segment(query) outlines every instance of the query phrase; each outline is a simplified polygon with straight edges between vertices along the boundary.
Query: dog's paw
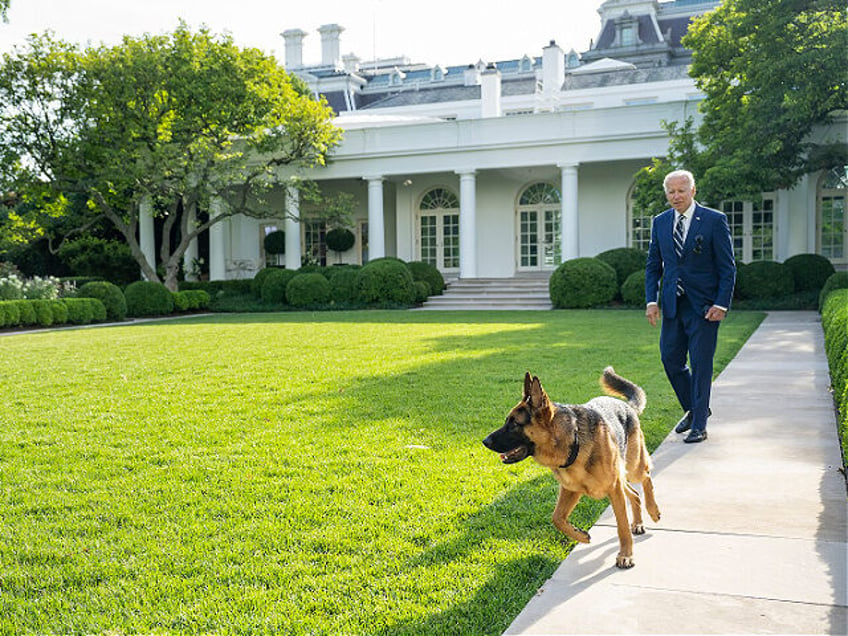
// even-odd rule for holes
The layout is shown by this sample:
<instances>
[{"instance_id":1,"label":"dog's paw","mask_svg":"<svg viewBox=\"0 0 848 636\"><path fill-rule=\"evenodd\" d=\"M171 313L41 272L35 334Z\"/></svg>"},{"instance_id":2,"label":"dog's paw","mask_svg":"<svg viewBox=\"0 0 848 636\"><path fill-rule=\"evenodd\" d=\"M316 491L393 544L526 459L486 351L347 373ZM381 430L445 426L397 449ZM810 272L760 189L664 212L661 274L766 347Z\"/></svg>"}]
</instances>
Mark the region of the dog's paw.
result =
<instances>
[{"instance_id":1,"label":"dog's paw","mask_svg":"<svg viewBox=\"0 0 848 636\"><path fill-rule=\"evenodd\" d=\"M654 522L659 522L661 515L659 509L657 509L653 511L648 510L651 517Z\"/></svg>"},{"instance_id":2,"label":"dog's paw","mask_svg":"<svg viewBox=\"0 0 848 636\"><path fill-rule=\"evenodd\" d=\"M576 530L575 534L574 539L579 542L589 544L591 539L590 536L587 532L580 530Z\"/></svg>"},{"instance_id":3,"label":"dog's paw","mask_svg":"<svg viewBox=\"0 0 848 636\"><path fill-rule=\"evenodd\" d=\"M625 556L618 554L616 561L616 567L620 569L628 569L634 567L635 564L632 556Z\"/></svg>"},{"instance_id":4,"label":"dog's paw","mask_svg":"<svg viewBox=\"0 0 848 636\"><path fill-rule=\"evenodd\" d=\"M631 529L633 535L640 535L645 534L645 530L644 525L640 524L632 524Z\"/></svg>"}]
</instances>

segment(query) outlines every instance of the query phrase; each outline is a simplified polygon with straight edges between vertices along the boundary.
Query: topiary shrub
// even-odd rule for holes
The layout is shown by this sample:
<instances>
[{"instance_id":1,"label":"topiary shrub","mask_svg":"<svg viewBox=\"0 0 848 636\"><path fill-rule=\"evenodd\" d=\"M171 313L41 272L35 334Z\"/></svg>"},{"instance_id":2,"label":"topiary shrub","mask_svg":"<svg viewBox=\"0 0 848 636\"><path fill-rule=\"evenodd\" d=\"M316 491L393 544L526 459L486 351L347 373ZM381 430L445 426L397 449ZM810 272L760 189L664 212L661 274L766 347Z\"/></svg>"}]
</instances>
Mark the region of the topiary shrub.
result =
<instances>
[{"instance_id":1,"label":"topiary shrub","mask_svg":"<svg viewBox=\"0 0 848 636\"><path fill-rule=\"evenodd\" d=\"M282 304L286 302L286 290L288 283L299 273L295 270L277 269L272 269L265 277L261 288L260 295L263 301L269 303Z\"/></svg>"},{"instance_id":2,"label":"topiary shrub","mask_svg":"<svg viewBox=\"0 0 848 636\"><path fill-rule=\"evenodd\" d=\"M555 308L586 308L607 303L615 298L618 288L615 269L610 265L596 258L583 257L570 260L563 263L553 272L549 281L549 290L552 303Z\"/></svg>"},{"instance_id":3,"label":"topiary shrub","mask_svg":"<svg viewBox=\"0 0 848 636\"><path fill-rule=\"evenodd\" d=\"M357 298L357 291L356 284L359 267L340 267L331 269L331 275L329 279L331 298L333 302L346 304L355 302Z\"/></svg>"},{"instance_id":4,"label":"topiary shrub","mask_svg":"<svg viewBox=\"0 0 848 636\"><path fill-rule=\"evenodd\" d=\"M385 303L392 304L413 305L415 298L414 283L411 272L402 260L391 257L383 257L371 261L358 271L356 283L357 295L358 300L370 304L380 304Z\"/></svg>"},{"instance_id":5,"label":"topiary shrub","mask_svg":"<svg viewBox=\"0 0 848 636\"><path fill-rule=\"evenodd\" d=\"M623 247L609 250L597 255L598 259L612 266L616 272L617 284L621 287L630 275L639 270L644 271L647 259L647 253L636 248Z\"/></svg>"},{"instance_id":6,"label":"topiary shrub","mask_svg":"<svg viewBox=\"0 0 848 636\"><path fill-rule=\"evenodd\" d=\"M9 327L19 326L20 322L20 310L17 304L13 301L0 301L0 308L4 313L4 326Z\"/></svg>"},{"instance_id":7,"label":"topiary shrub","mask_svg":"<svg viewBox=\"0 0 848 636\"><path fill-rule=\"evenodd\" d=\"M32 305L35 312L35 321L38 326L48 327L54 324L53 312L49 300L38 299L29 301Z\"/></svg>"},{"instance_id":8,"label":"topiary shrub","mask_svg":"<svg viewBox=\"0 0 848 636\"><path fill-rule=\"evenodd\" d=\"M126 288L124 294L127 305L127 315L135 317L168 315L174 311L174 302L172 292L166 288L164 284L153 281L137 281Z\"/></svg>"},{"instance_id":9,"label":"topiary shrub","mask_svg":"<svg viewBox=\"0 0 848 636\"><path fill-rule=\"evenodd\" d=\"M250 292L257 297L261 297L261 293L262 287L267 277L271 272L280 270L280 268L266 267L258 271L250 283Z\"/></svg>"},{"instance_id":10,"label":"topiary shrub","mask_svg":"<svg viewBox=\"0 0 848 636\"><path fill-rule=\"evenodd\" d=\"M644 307L646 303L645 292L645 272L643 268L642 270L632 272L627 278L621 286L620 292L623 302L630 306Z\"/></svg>"},{"instance_id":11,"label":"topiary shrub","mask_svg":"<svg viewBox=\"0 0 848 636\"><path fill-rule=\"evenodd\" d=\"M25 300L15 300L10 302L14 302L19 310L20 319L18 323L22 326L32 326L37 325L37 318L35 308L31 301Z\"/></svg>"},{"instance_id":12,"label":"topiary shrub","mask_svg":"<svg viewBox=\"0 0 848 636\"><path fill-rule=\"evenodd\" d=\"M772 261L755 261L737 269L736 291L740 299L772 299L787 296L794 292L794 281L792 272L785 264Z\"/></svg>"},{"instance_id":13,"label":"topiary shrub","mask_svg":"<svg viewBox=\"0 0 848 636\"><path fill-rule=\"evenodd\" d=\"M53 324L66 324L68 321L68 311L67 306L60 300L54 300L49 302L53 316Z\"/></svg>"},{"instance_id":14,"label":"topiary shrub","mask_svg":"<svg viewBox=\"0 0 848 636\"><path fill-rule=\"evenodd\" d=\"M423 281L428 283L430 290L430 295L441 295L445 288L445 281L440 271L434 266L428 263L417 261L406 263L412 274L414 281Z\"/></svg>"},{"instance_id":15,"label":"topiary shrub","mask_svg":"<svg viewBox=\"0 0 848 636\"><path fill-rule=\"evenodd\" d=\"M113 284L105 281L98 282L90 282L83 285L77 290L77 297L96 298L102 302L106 310L107 319L118 322L126 319L128 309L126 298L120 288Z\"/></svg>"},{"instance_id":16,"label":"topiary shrub","mask_svg":"<svg viewBox=\"0 0 848 636\"><path fill-rule=\"evenodd\" d=\"M94 305L99 304L103 306L100 300L92 298L66 298L61 301L66 305L68 312L68 322L79 325L91 323L94 319L95 312ZM105 306L102 313L106 314Z\"/></svg>"},{"instance_id":17,"label":"topiary shrub","mask_svg":"<svg viewBox=\"0 0 848 636\"><path fill-rule=\"evenodd\" d=\"M265 236L263 244L266 252L273 255L284 254L286 246L285 239L285 232L282 230L276 230L269 233Z\"/></svg>"},{"instance_id":18,"label":"topiary shrub","mask_svg":"<svg viewBox=\"0 0 848 636\"><path fill-rule=\"evenodd\" d=\"M826 257L816 254L798 254L785 260L784 265L788 267L792 273L795 291L821 290L828 278L835 272L835 268Z\"/></svg>"},{"instance_id":19,"label":"topiary shrub","mask_svg":"<svg viewBox=\"0 0 848 636\"><path fill-rule=\"evenodd\" d=\"M328 231L325 236L325 240L327 248L340 254L352 248L356 242L356 238L353 232L345 228L335 228Z\"/></svg>"},{"instance_id":20,"label":"topiary shrub","mask_svg":"<svg viewBox=\"0 0 848 636\"><path fill-rule=\"evenodd\" d=\"M313 307L317 305L327 304L331 299L330 283L324 276L318 273L306 273L297 275L291 279L286 288L286 299L290 305L300 308Z\"/></svg>"},{"instance_id":21,"label":"topiary shrub","mask_svg":"<svg viewBox=\"0 0 848 636\"><path fill-rule=\"evenodd\" d=\"M819 312L821 313L828 296L834 291L842 289L848 289L848 271L839 271L841 272L836 272L829 277L822 288L819 297Z\"/></svg>"},{"instance_id":22,"label":"topiary shrub","mask_svg":"<svg viewBox=\"0 0 848 636\"><path fill-rule=\"evenodd\" d=\"M429 282L421 280L414 281L415 297L415 303L420 304L424 303L431 294Z\"/></svg>"}]
</instances>

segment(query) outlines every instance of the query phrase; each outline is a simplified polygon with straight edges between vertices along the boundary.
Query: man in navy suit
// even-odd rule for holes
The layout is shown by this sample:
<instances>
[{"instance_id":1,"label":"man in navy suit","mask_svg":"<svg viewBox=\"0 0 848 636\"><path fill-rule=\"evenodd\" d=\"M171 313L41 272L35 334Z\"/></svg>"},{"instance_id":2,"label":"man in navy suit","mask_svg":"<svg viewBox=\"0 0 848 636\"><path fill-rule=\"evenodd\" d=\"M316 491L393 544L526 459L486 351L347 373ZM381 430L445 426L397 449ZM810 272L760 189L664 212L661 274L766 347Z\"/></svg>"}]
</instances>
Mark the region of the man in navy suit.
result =
<instances>
[{"instance_id":1,"label":"man in navy suit","mask_svg":"<svg viewBox=\"0 0 848 636\"><path fill-rule=\"evenodd\" d=\"M695 180L690 171L676 170L665 176L664 185L667 200L672 207L654 218L646 269L646 318L653 327L662 314L660 350L663 367L685 415L674 429L678 433L690 431L684 442L697 443L705 440L715 351L719 324L730 306L735 281L736 269L731 236L726 216L721 212L702 206L695 201Z\"/></svg>"}]
</instances>

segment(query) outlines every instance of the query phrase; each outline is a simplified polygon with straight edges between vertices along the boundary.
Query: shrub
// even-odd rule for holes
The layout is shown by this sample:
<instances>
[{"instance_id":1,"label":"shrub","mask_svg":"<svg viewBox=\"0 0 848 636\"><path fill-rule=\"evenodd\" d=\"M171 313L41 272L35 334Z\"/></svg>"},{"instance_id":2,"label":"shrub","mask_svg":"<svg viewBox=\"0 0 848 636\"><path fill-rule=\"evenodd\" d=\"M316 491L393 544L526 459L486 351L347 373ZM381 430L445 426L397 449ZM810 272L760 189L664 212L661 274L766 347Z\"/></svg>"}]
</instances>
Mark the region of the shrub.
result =
<instances>
[{"instance_id":1,"label":"shrub","mask_svg":"<svg viewBox=\"0 0 848 636\"><path fill-rule=\"evenodd\" d=\"M825 338L825 349L829 366L834 399L838 414L838 426L842 449L843 467L848 463L848 289L837 289L832 291L825 300L822 310L822 326Z\"/></svg>"},{"instance_id":2,"label":"shrub","mask_svg":"<svg viewBox=\"0 0 848 636\"><path fill-rule=\"evenodd\" d=\"M791 270L784 264L771 261L755 261L737 269L736 291L740 299L773 299L789 295L794 292L794 281Z\"/></svg>"},{"instance_id":3,"label":"shrub","mask_svg":"<svg viewBox=\"0 0 848 636\"><path fill-rule=\"evenodd\" d=\"M646 305L645 288L645 272L644 269L632 272L623 283L620 291L623 302L628 305L642 307Z\"/></svg>"},{"instance_id":4,"label":"shrub","mask_svg":"<svg viewBox=\"0 0 848 636\"><path fill-rule=\"evenodd\" d=\"M278 269L274 269L265 275L261 288L260 293L262 300L268 303L282 304L286 302L286 289L289 282L299 273L294 270Z\"/></svg>"},{"instance_id":5,"label":"shrub","mask_svg":"<svg viewBox=\"0 0 848 636\"><path fill-rule=\"evenodd\" d=\"M549 290L552 303L555 308L586 308L610 302L614 299L618 290L615 269L610 265L596 258L584 258L571 259L561 264L552 274L549 283Z\"/></svg>"},{"instance_id":6,"label":"shrub","mask_svg":"<svg viewBox=\"0 0 848 636\"><path fill-rule=\"evenodd\" d=\"M415 297L415 303L418 304L424 303L431 294L430 286L428 282L422 280L414 281Z\"/></svg>"},{"instance_id":7,"label":"shrub","mask_svg":"<svg viewBox=\"0 0 848 636\"><path fill-rule=\"evenodd\" d=\"M336 252L341 253L346 251L353 247L356 241L354 233L345 228L335 228L328 231L325 236L327 248Z\"/></svg>"},{"instance_id":8,"label":"shrub","mask_svg":"<svg viewBox=\"0 0 848 636\"><path fill-rule=\"evenodd\" d=\"M351 303L357 300L357 290L356 286L358 267L341 267L337 268L332 268L329 280L331 299L336 303Z\"/></svg>"},{"instance_id":9,"label":"shrub","mask_svg":"<svg viewBox=\"0 0 848 636\"><path fill-rule=\"evenodd\" d=\"M211 297L217 296L223 294L234 295L253 294L254 279L234 279L232 280L200 281L179 281L178 286L179 291L196 290L203 290ZM257 287L255 294L257 298L260 296L261 287Z\"/></svg>"},{"instance_id":10,"label":"shrub","mask_svg":"<svg viewBox=\"0 0 848 636\"><path fill-rule=\"evenodd\" d=\"M67 306L60 300L54 300L49 302L53 316L53 324L66 324L68 321L68 311Z\"/></svg>"},{"instance_id":11,"label":"shrub","mask_svg":"<svg viewBox=\"0 0 848 636\"><path fill-rule=\"evenodd\" d=\"M124 292L127 306L127 315L135 317L167 315L172 313L174 309L174 304L172 292L166 288L164 284L153 281L137 281L129 285Z\"/></svg>"},{"instance_id":12,"label":"shrub","mask_svg":"<svg viewBox=\"0 0 848 636\"><path fill-rule=\"evenodd\" d=\"M268 267L259 270L251 281L250 288L250 292L256 296L261 298L261 293L262 287L268 275L274 271L279 271L280 268Z\"/></svg>"},{"instance_id":13,"label":"shrub","mask_svg":"<svg viewBox=\"0 0 848 636\"><path fill-rule=\"evenodd\" d=\"M183 291L184 292L179 291L175 292L172 292L174 311L180 312L189 310L189 297L185 295L189 292Z\"/></svg>"},{"instance_id":14,"label":"shrub","mask_svg":"<svg viewBox=\"0 0 848 636\"><path fill-rule=\"evenodd\" d=\"M634 248L623 247L609 250L597 255L598 259L612 266L616 273L617 284L620 288L630 275L639 270L644 271L647 259L647 255L644 251Z\"/></svg>"},{"instance_id":15,"label":"shrub","mask_svg":"<svg viewBox=\"0 0 848 636\"><path fill-rule=\"evenodd\" d=\"M430 290L430 295L441 295L445 288L445 282L443 276L436 267L430 264L419 261L413 261L406 264L412 274L414 281L423 281L428 283Z\"/></svg>"},{"instance_id":16,"label":"shrub","mask_svg":"<svg viewBox=\"0 0 848 636\"><path fill-rule=\"evenodd\" d=\"M19 309L20 319L19 324L22 326L32 326L38 324L35 308L31 301L23 300L15 300L14 302Z\"/></svg>"},{"instance_id":17,"label":"shrub","mask_svg":"<svg viewBox=\"0 0 848 636\"><path fill-rule=\"evenodd\" d=\"M798 254L785 260L784 264L789 268L793 276L795 291L821 290L828 278L835 272L835 268L826 257L816 254Z\"/></svg>"},{"instance_id":18,"label":"shrub","mask_svg":"<svg viewBox=\"0 0 848 636\"><path fill-rule=\"evenodd\" d=\"M848 288L848 271L844 272L840 271L833 274L827 279L819 295L819 310L821 313L826 300L830 293L836 290Z\"/></svg>"},{"instance_id":19,"label":"shrub","mask_svg":"<svg viewBox=\"0 0 848 636\"><path fill-rule=\"evenodd\" d=\"M66 306L68 311L68 322L75 324L88 324L92 322L94 318L94 304L99 303L102 307L102 301L92 298L67 298L62 301ZM104 306L102 311L106 311Z\"/></svg>"},{"instance_id":20,"label":"shrub","mask_svg":"<svg viewBox=\"0 0 848 636\"><path fill-rule=\"evenodd\" d=\"M14 300L23 298L23 281L15 275L9 275L7 276L0 277L0 300Z\"/></svg>"},{"instance_id":21,"label":"shrub","mask_svg":"<svg viewBox=\"0 0 848 636\"><path fill-rule=\"evenodd\" d=\"M87 236L64 244L59 250L58 255L76 275L95 277L105 279L124 286L139 279L139 265L132 256L129 246L121 241L108 240L91 236Z\"/></svg>"},{"instance_id":22,"label":"shrub","mask_svg":"<svg viewBox=\"0 0 848 636\"><path fill-rule=\"evenodd\" d=\"M275 231L268 233L265 237L263 242L265 251L269 254L275 255L278 254L284 254L286 246L285 233L283 230L275 230Z\"/></svg>"},{"instance_id":23,"label":"shrub","mask_svg":"<svg viewBox=\"0 0 848 636\"><path fill-rule=\"evenodd\" d=\"M209 307L211 300L210 294L203 290L186 290L184 293L188 296L189 302L189 309L206 309Z\"/></svg>"},{"instance_id":24,"label":"shrub","mask_svg":"<svg viewBox=\"0 0 848 636\"><path fill-rule=\"evenodd\" d=\"M119 287L110 282L102 281L93 282L85 283L77 292L77 297L99 299L103 304L106 310L107 318L113 321L125 321L128 310L127 301L124 294Z\"/></svg>"},{"instance_id":25,"label":"shrub","mask_svg":"<svg viewBox=\"0 0 848 636\"><path fill-rule=\"evenodd\" d=\"M58 278L48 276L44 278L35 276L30 279L24 280L22 288L23 294L23 298L34 300L51 300L57 298L59 289L61 284Z\"/></svg>"},{"instance_id":26,"label":"shrub","mask_svg":"<svg viewBox=\"0 0 848 636\"><path fill-rule=\"evenodd\" d=\"M413 277L409 269L402 260L391 257L385 257L370 261L358 271L356 283L357 297L360 301L371 304L379 304L383 303L394 304L413 305L415 298L415 293Z\"/></svg>"},{"instance_id":27,"label":"shrub","mask_svg":"<svg viewBox=\"0 0 848 636\"><path fill-rule=\"evenodd\" d=\"M0 301L0 308L4 313L4 326L9 327L18 326L20 323L20 310L16 302L12 301Z\"/></svg>"},{"instance_id":28,"label":"shrub","mask_svg":"<svg viewBox=\"0 0 848 636\"><path fill-rule=\"evenodd\" d=\"M289 304L295 307L304 308L328 303L331 298L330 283L324 276L318 273L307 273L294 276L289 282L286 288L286 298Z\"/></svg>"},{"instance_id":29,"label":"shrub","mask_svg":"<svg viewBox=\"0 0 848 636\"><path fill-rule=\"evenodd\" d=\"M31 302L35 313L36 324L43 327L50 327L53 323L53 313L49 300L39 299L29 301Z\"/></svg>"}]
</instances>

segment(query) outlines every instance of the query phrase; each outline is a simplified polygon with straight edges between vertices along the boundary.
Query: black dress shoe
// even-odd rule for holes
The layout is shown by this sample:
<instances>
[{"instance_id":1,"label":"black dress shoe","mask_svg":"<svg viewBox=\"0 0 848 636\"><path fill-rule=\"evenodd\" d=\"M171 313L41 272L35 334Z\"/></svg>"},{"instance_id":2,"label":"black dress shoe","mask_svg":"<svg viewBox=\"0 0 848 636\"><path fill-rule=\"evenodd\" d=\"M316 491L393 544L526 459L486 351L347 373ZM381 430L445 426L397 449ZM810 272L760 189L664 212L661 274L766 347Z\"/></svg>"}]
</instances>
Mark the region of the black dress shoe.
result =
<instances>
[{"instance_id":1,"label":"black dress shoe","mask_svg":"<svg viewBox=\"0 0 848 636\"><path fill-rule=\"evenodd\" d=\"M699 443L706 440L708 436L706 430L692 430L689 434L684 440L684 443Z\"/></svg>"},{"instance_id":2,"label":"black dress shoe","mask_svg":"<svg viewBox=\"0 0 848 636\"><path fill-rule=\"evenodd\" d=\"M679 421L674 429L676 433L680 434L690 430L692 422L692 415L691 411L687 411L684 415Z\"/></svg>"}]
</instances>

